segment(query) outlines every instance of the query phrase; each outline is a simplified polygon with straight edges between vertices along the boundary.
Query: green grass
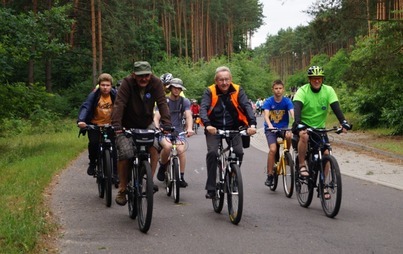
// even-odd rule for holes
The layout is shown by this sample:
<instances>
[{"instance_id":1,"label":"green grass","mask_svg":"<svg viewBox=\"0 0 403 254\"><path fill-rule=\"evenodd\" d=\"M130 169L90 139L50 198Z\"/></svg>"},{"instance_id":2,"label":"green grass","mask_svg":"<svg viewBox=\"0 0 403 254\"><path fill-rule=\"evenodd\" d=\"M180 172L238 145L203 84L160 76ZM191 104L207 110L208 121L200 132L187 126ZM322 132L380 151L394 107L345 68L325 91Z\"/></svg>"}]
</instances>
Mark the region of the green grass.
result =
<instances>
[{"instance_id":1,"label":"green grass","mask_svg":"<svg viewBox=\"0 0 403 254\"><path fill-rule=\"evenodd\" d=\"M53 176L64 168L86 148L87 142L87 138L77 138L78 131L72 121L62 123L60 132L43 134L13 136L0 139L0 212L0 253L34 253L40 240L42 235L50 233L54 225L49 225L46 220L47 208L44 203L44 191L51 181Z\"/></svg>"},{"instance_id":2,"label":"green grass","mask_svg":"<svg viewBox=\"0 0 403 254\"><path fill-rule=\"evenodd\" d=\"M392 136L392 129L381 128L365 130L359 129L358 125L354 125L354 120L359 118L351 113L348 113L344 115L349 122L353 124L353 128L352 132L364 132L371 135L374 139L365 140L361 140L368 146L385 151L400 155L403 155L403 136ZM339 124L337 119L334 114L330 113L327 120L327 127L338 126Z\"/></svg>"}]
</instances>

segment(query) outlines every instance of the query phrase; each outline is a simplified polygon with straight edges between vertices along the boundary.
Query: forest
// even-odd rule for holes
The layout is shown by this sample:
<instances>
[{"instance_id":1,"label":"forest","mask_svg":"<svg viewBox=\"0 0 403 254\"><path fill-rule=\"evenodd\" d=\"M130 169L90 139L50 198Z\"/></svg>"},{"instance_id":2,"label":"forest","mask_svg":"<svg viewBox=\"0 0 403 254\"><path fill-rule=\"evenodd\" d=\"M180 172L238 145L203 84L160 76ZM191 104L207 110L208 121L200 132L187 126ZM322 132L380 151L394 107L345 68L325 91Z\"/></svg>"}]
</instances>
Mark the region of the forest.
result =
<instances>
[{"instance_id":1,"label":"forest","mask_svg":"<svg viewBox=\"0 0 403 254\"><path fill-rule=\"evenodd\" d=\"M309 25L280 30L277 35L268 36L265 43L254 49L249 48L252 36L263 23L263 3L257 0L75 0L44 1L3 0L0 5L0 120L2 127L0 137L33 131L33 126L46 126L48 131L53 131L52 124L65 117L75 119L80 105L95 85L97 76L104 72L110 73L116 81L130 74L134 60L148 60L151 64L155 75L160 76L167 71L182 79L187 89L186 97L200 99L205 88L213 82L214 70L218 65L227 65L232 69L234 81L244 87L251 100L271 96L271 82L279 77L284 80L287 88L301 86L307 82L306 71L310 65L322 65L326 76L325 83L335 88L344 111L351 113L356 128L390 128L390 134L403 135L401 116L403 112L402 86L403 74L403 0L317 0L306 12L313 17Z\"/></svg>"}]
</instances>

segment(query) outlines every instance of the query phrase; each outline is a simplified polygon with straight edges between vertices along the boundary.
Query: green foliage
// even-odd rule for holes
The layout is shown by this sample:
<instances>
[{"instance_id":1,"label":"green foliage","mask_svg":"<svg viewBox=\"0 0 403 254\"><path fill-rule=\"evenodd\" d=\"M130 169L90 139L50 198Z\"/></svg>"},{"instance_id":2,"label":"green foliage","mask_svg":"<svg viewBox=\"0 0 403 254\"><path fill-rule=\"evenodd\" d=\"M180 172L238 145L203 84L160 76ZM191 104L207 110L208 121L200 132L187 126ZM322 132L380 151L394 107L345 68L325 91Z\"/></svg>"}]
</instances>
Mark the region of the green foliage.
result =
<instances>
[{"instance_id":1,"label":"green foliage","mask_svg":"<svg viewBox=\"0 0 403 254\"><path fill-rule=\"evenodd\" d=\"M2 176L0 180L0 218L0 233L1 237L0 244L1 253L35 253L33 249L38 248L38 243L41 235L51 235L55 233L46 220L49 212L44 203L44 192L54 176L69 164L87 145L86 139L77 139L77 128L72 123L72 119L57 121L57 132L49 129L47 124L40 126L40 130L34 134L17 133L6 138L0 137L0 172ZM20 121L15 123L21 124L27 127L32 123Z\"/></svg>"}]
</instances>

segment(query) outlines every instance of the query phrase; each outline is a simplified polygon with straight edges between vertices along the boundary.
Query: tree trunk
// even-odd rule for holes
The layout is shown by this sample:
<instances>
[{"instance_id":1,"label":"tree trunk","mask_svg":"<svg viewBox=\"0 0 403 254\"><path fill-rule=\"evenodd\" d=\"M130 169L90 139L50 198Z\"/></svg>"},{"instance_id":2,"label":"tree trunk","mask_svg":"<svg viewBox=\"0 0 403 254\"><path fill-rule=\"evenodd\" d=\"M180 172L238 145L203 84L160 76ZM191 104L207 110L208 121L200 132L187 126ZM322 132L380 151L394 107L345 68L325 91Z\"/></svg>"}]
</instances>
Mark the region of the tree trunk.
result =
<instances>
[{"instance_id":1,"label":"tree trunk","mask_svg":"<svg viewBox=\"0 0 403 254\"><path fill-rule=\"evenodd\" d=\"M90 5L91 3L91 26L92 46L92 59L93 57L92 66L92 73L93 85L96 85L97 81L97 58L96 39L96 27L95 20L96 22L95 15L95 11L94 0L91 0Z\"/></svg>"},{"instance_id":2,"label":"tree trunk","mask_svg":"<svg viewBox=\"0 0 403 254\"><path fill-rule=\"evenodd\" d=\"M102 22L101 1L99 0L97 1L98 7L98 46L99 55L98 68L98 72L100 75L103 71L103 54L102 35Z\"/></svg>"}]
</instances>

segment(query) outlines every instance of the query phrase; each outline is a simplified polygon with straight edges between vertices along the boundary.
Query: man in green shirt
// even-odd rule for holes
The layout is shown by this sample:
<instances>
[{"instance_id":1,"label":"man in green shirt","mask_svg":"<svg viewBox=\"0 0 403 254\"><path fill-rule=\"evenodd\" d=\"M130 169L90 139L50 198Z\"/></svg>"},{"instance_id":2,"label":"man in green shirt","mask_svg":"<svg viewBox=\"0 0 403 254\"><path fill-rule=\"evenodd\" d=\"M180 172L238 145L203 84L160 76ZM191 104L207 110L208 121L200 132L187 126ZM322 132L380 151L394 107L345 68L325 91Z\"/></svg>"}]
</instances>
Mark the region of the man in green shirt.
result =
<instances>
[{"instance_id":1,"label":"man in green shirt","mask_svg":"<svg viewBox=\"0 0 403 254\"><path fill-rule=\"evenodd\" d=\"M299 167L299 173L301 177L309 177L309 172L305 164L305 158L308 144L309 136L306 128L310 127L315 128L326 128L325 124L328 113L329 106L335 114L343 128L343 132L347 132L351 128L350 124L346 121L339 104L338 98L333 88L330 86L323 84L324 76L324 72L322 68L318 66L311 66L308 70L309 83L299 88L295 95L293 100L295 121L293 125L293 133L298 135L299 139L297 149L298 149ZM326 150L325 154L329 152Z\"/></svg>"}]
</instances>

